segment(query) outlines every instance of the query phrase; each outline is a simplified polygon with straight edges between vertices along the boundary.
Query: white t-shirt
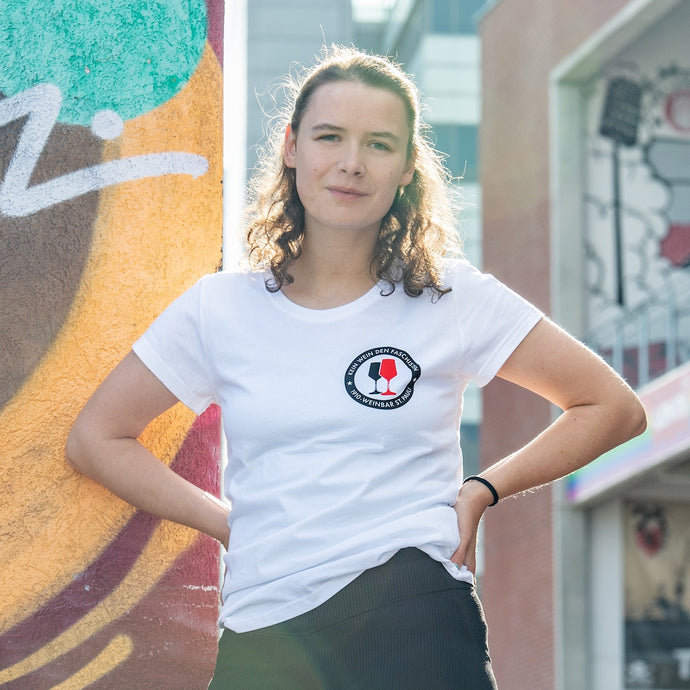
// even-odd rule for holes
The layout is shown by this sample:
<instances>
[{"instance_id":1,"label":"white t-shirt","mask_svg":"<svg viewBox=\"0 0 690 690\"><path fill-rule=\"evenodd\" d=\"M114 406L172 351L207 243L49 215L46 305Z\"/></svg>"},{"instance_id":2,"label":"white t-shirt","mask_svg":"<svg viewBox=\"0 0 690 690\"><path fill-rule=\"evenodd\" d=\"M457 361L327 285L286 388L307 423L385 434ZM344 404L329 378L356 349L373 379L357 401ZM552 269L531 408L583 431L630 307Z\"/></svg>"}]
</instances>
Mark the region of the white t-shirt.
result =
<instances>
[{"instance_id":1,"label":"white t-shirt","mask_svg":"<svg viewBox=\"0 0 690 690\"><path fill-rule=\"evenodd\" d=\"M318 606L367 569L383 563L402 548L416 546L444 565L454 578L472 581L472 574L449 561L459 541L454 505L462 475L459 429L463 392L469 380L486 385L543 314L492 277L480 273L463 260L447 261L445 282L453 290L439 299L429 293L409 298L400 286L389 296L383 283L351 303L324 311L304 308L265 288L266 273L224 272L206 276L169 306L132 348L142 361L181 401L199 414L213 401L221 406L229 451L223 489L232 506L223 600L219 624L239 632L264 627L293 617Z\"/></svg>"}]
</instances>

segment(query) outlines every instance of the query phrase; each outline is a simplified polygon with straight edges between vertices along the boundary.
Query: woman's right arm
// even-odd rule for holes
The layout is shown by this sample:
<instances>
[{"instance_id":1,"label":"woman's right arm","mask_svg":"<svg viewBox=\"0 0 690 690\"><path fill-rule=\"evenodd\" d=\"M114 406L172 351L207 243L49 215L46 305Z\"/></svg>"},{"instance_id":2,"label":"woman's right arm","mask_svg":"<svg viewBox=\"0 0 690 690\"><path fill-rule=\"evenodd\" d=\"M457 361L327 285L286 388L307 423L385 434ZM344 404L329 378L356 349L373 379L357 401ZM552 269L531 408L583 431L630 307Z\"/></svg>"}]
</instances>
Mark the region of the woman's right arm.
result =
<instances>
[{"instance_id":1,"label":"woman's right arm","mask_svg":"<svg viewBox=\"0 0 690 690\"><path fill-rule=\"evenodd\" d=\"M148 369L134 353L130 352L101 384L88 401L74 423L66 444L66 459L71 466L99 483L124 500L145 512L195 528L215 538L227 547L229 535L228 516L229 508L216 498L181 477L148 451L137 439L149 422L177 403L177 399Z\"/></svg>"}]
</instances>

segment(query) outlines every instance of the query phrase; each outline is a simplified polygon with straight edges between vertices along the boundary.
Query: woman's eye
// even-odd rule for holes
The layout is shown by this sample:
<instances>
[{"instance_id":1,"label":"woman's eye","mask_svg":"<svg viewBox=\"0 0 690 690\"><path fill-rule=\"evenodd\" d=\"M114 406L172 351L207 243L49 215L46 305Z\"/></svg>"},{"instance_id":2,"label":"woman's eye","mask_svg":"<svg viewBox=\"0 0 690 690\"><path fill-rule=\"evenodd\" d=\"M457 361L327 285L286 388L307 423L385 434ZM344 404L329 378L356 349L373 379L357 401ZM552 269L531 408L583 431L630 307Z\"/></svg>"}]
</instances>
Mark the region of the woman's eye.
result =
<instances>
[{"instance_id":1,"label":"woman's eye","mask_svg":"<svg viewBox=\"0 0 690 690\"><path fill-rule=\"evenodd\" d=\"M385 143L383 142L375 141L371 143L371 146L376 149L379 150L389 151L390 147Z\"/></svg>"},{"instance_id":2,"label":"woman's eye","mask_svg":"<svg viewBox=\"0 0 690 690\"><path fill-rule=\"evenodd\" d=\"M334 134L325 134L318 137L319 142L320 141L337 141L338 139L338 135Z\"/></svg>"}]
</instances>

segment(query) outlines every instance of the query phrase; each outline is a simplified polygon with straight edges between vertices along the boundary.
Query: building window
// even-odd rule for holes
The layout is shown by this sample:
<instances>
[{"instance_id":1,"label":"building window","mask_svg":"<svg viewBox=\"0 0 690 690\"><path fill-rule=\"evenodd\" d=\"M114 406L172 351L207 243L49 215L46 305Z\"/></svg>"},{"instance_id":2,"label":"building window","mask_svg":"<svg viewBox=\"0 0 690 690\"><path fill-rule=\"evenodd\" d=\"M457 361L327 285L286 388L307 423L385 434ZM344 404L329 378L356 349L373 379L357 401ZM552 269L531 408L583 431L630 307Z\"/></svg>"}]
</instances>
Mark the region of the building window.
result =
<instances>
[{"instance_id":1,"label":"building window","mask_svg":"<svg viewBox=\"0 0 690 690\"><path fill-rule=\"evenodd\" d=\"M484 0L464 0L460 3L456 0L432 0L432 32L437 33L447 33L476 34L476 28L474 16L484 5Z\"/></svg>"}]
</instances>

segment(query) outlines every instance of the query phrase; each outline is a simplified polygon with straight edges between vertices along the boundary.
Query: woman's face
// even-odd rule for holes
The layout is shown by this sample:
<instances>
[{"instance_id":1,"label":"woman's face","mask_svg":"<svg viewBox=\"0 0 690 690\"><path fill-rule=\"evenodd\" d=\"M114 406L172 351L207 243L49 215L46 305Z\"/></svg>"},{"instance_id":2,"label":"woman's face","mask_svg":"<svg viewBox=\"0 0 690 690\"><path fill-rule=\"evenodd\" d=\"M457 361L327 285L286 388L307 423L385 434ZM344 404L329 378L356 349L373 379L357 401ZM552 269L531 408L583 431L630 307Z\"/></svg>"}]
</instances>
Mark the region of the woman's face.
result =
<instances>
[{"instance_id":1,"label":"woman's face","mask_svg":"<svg viewBox=\"0 0 690 690\"><path fill-rule=\"evenodd\" d=\"M415 162L408 157L408 126L404 104L398 96L390 91L350 81L326 83L315 90L304 113L297 133L289 132L285 141L284 160L286 165L295 169L297 190L305 210L305 229L308 234L324 229L378 234L381 220L391 207L399 186L406 185L412 180Z\"/></svg>"}]
</instances>

